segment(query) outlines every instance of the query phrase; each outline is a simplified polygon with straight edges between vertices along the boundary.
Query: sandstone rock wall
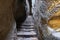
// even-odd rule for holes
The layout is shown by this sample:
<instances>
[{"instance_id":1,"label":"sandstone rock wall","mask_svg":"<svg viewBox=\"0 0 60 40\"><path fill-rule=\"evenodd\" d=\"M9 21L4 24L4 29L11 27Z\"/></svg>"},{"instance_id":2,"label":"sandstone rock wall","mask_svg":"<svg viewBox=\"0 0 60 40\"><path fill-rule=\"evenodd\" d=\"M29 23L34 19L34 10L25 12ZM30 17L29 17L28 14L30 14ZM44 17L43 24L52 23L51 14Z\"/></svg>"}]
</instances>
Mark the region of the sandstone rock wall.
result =
<instances>
[{"instance_id":1,"label":"sandstone rock wall","mask_svg":"<svg viewBox=\"0 0 60 40\"><path fill-rule=\"evenodd\" d=\"M6 37L9 32L9 31L12 27L12 23L14 19L13 16L12 4L14 0L0 0L0 40L5 40Z\"/></svg>"},{"instance_id":2,"label":"sandstone rock wall","mask_svg":"<svg viewBox=\"0 0 60 40\"><path fill-rule=\"evenodd\" d=\"M54 31L52 31L50 29L48 29L49 26L48 26L48 22L47 22L50 19L51 16L54 16L54 18L56 18L56 19L59 18L59 16L57 17L57 15L59 15L60 14L59 11L60 10L60 6L59 6L60 4L59 4L60 2L59 2L60 0L37 0L35 1L35 8L34 8L35 9L34 12L35 12L35 15L34 15L35 16L36 22L38 24L37 27L38 27L39 24L40 29L43 31L39 33L42 33L44 35L42 36L44 40L58 40L59 39L60 40L57 36L55 37L56 34L55 35L53 35L55 30ZM55 32L55 33L58 33L58 32ZM58 11L56 12L56 11ZM36 18L36 17L38 17ZM59 9L59 10L58 10ZM55 14L54 14L55 13ZM54 14L54 15L53 14ZM56 17L55 16L56 16ZM53 18L53 17L52 17ZM37 21L38 20L38 21ZM54 21L55 22L55 21ZM52 22L51 22L52 23ZM38 28L39 29L39 28ZM57 35L58 35L58 34Z\"/></svg>"},{"instance_id":3,"label":"sandstone rock wall","mask_svg":"<svg viewBox=\"0 0 60 40\"><path fill-rule=\"evenodd\" d=\"M26 16L26 13L24 0L17 0L16 4L15 5L15 9L14 16L16 20L22 17Z\"/></svg>"}]
</instances>

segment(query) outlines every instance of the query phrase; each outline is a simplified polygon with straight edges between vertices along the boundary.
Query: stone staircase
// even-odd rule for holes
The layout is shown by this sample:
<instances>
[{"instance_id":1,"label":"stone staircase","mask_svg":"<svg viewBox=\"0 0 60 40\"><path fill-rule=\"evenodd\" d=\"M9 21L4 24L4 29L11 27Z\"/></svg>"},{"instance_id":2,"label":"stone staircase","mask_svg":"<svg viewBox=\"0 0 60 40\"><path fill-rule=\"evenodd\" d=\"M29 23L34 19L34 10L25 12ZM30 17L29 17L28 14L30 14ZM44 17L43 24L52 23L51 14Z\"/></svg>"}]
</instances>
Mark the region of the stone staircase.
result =
<instances>
[{"instance_id":1,"label":"stone staircase","mask_svg":"<svg viewBox=\"0 0 60 40\"><path fill-rule=\"evenodd\" d=\"M17 32L17 40L38 40L36 31L34 27L34 21L32 17L33 16L28 16L25 21L22 25L20 30L18 31Z\"/></svg>"}]
</instances>

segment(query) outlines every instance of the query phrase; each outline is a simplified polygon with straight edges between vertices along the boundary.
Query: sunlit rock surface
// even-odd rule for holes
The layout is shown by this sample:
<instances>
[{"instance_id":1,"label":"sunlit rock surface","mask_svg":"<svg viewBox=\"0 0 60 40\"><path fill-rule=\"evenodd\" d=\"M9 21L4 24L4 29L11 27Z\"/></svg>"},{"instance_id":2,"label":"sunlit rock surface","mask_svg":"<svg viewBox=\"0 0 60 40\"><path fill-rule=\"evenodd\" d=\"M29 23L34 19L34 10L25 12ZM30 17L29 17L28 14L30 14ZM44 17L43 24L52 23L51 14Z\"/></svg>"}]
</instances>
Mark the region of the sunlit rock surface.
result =
<instances>
[{"instance_id":1,"label":"sunlit rock surface","mask_svg":"<svg viewBox=\"0 0 60 40\"><path fill-rule=\"evenodd\" d=\"M58 16L54 17L53 18L49 20L48 24L49 24L51 28L55 29L56 31L60 31L60 17L59 16L57 17Z\"/></svg>"},{"instance_id":2,"label":"sunlit rock surface","mask_svg":"<svg viewBox=\"0 0 60 40\"><path fill-rule=\"evenodd\" d=\"M37 21L37 23L40 27L42 31L44 40L59 40L59 38L58 38L59 36L56 36L57 35L59 34L60 35L58 32L55 32L55 30L53 31L49 28L47 28L51 26L51 27L54 26L54 28L52 28L53 30L54 28L60 28L60 27L59 27L60 25L59 25L60 24L60 17L59 16L60 16L60 11L59 10L60 10L60 6L59 5L60 4L60 0L35 0L34 10L33 11L34 12L34 15L33 15L35 19ZM58 29L57 31L60 30L60 29ZM50 19L52 19L50 20ZM53 35L53 34L55 34ZM57 26L58 26L58 27ZM55 36L54 36L55 35Z\"/></svg>"}]
</instances>

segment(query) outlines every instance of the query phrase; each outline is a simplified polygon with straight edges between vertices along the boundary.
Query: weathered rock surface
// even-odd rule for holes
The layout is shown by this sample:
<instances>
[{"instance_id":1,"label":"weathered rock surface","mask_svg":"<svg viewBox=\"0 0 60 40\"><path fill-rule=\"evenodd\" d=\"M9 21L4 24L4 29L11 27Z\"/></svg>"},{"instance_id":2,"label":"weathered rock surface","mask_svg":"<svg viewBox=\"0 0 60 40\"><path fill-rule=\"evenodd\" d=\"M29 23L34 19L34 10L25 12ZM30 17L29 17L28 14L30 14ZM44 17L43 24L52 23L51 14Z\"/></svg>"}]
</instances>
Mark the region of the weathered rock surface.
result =
<instances>
[{"instance_id":1,"label":"weathered rock surface","mask_svg":"<svg viewBox=\"0 0 60 40\"><path fill-rule=\"evenodd\" d=\"M0 0L0 40L5 40L6 37L12 27L12 23L14 19L13 18L13 17L12 4L13 0Z\"/></svg>"}]
</instances>

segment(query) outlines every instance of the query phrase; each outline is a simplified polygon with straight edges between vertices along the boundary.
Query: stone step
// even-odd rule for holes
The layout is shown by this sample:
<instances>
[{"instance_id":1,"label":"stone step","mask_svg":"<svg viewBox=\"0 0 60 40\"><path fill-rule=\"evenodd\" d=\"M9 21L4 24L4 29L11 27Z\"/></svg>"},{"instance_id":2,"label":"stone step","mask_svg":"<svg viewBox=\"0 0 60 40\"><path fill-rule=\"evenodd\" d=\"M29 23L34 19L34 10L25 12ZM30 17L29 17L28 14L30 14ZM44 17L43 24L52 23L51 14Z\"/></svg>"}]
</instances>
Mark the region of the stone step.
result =
<instances>
[{"instance_id":1,"label":"stone step","mask_svg":"<svg viewBox=\"0 0 60 40\"><path fill-rule=\"evenodd\" d=\"M34 27L34 23L24 23L21 25L28 25L32 26L33 25Z\"/></svg>"},{"instance_id":2,"label":"stone step","mask_svg":"<svg viewBox=\"0 0 60 40\"><path fill-rule=\"evenodd\" d=\"M35 31L35 29L20 29L20 31L30 32L31 31Z\"/></svg>"},{"instance_id":3,"label":"stone step","mask_svg":"<svg viewBox=\"0 0 60 40\"><path fill-rule=\"evenodd\" d=\"M34 29L34 27L21 27L21 29Z\"/></svg>"},{"instance_id":4,"label":"stone step","mask_svg":"<svg viewBox=\"0 0 60 40\"><path fill-rule=\"evenodd\" d=\"M32 17L33 16L28 16L25 21L22 25L34 25L34 21Z\"/></svg>"},{"instance_id":5,"label":"stone step","mask_svg":"<svg viewBox=\"0 0 60 40\"><path fill-rule=\"evenodd\" d=\"M24 26L24 25L20 27L23 27L26 28L24 27L29 28L33 28L35 26L28 26L30 25Z\"/></svg>"},{"instance_id":6,"label":"stone step","mask_svg":"<svg viewBox=\"0 0 60 40\"><path fill-rule=\"evenodd\" d=\"M26 19L26 21L33 21L33 20L32 16L28 16Z\"/></svg>"},{"instance_id":7,"label":"stone step","mask_svg":"<svg viewBox=\"0 0 60 40\"><path fill-rule=\"evenodd\" d=\"M38 38L36 37L25 38L21 37L17 37L17 40L38 40Z\"/></svg>"},{"instance_id":8,"label":"stone step","mask_svg":"<svg viewBox=\"0 0 60 40\"><path fill-rule=\"evenodd\" d=\"M30 19L27 20L26 19L24 23L30 23L28 22L33 23L34 23L34 21Z\"/></svg>"},{"instance_id":9,"label":"stone step","mask_svg":"<svg viewBox=\"0 0 60 40\"><path fill-rule=\"evenodd\" d=\"M17 31L34 31L36 29L32 28L21 28Z\"/></svg>"},{"instance_id":10,"label":"stone step","mask_svg":"<svg viewBox=\"0 0 60 40\"><path fill-rule=\"evenodd\" d=\"M22 24L21 29L20 28L18 32L17 30L17 40L38 40L36 30L35 32L34 25L34 21L32 17L33 16L27 16L27 17L24 23Z\"/></svg>"},{"instance_id":11,"label":"stone step","mask_svg":"<svg viewBox=\"0 0 60 40\"><path fill-rule=\"evenodd\" d=\"M22 31L18 31L17 34L18 35L36 35L36 32L34 31L26 32Z\"/></svg>"}]
</instances>

